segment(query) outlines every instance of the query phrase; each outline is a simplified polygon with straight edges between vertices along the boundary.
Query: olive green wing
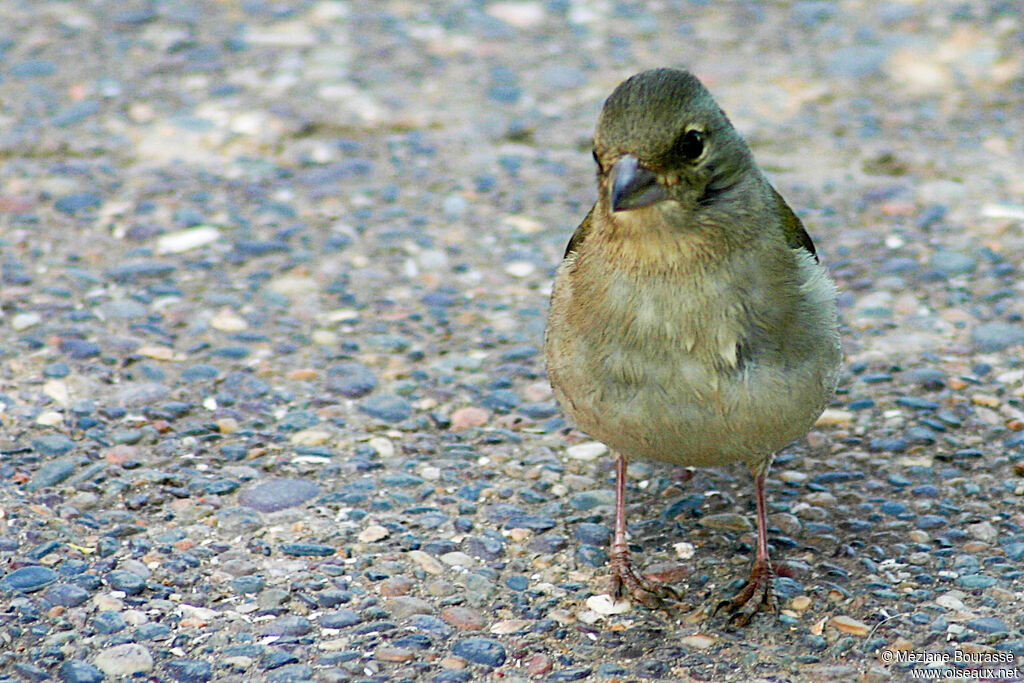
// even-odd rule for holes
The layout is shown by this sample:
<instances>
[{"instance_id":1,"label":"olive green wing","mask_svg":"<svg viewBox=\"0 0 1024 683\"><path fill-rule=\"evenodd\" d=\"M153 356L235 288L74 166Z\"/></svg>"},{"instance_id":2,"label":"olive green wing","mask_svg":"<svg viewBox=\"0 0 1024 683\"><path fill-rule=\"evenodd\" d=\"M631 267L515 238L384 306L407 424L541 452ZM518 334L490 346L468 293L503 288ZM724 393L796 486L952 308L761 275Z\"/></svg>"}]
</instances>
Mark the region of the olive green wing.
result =
<instances>
[{"instance_id":1,"label":"olive green wing","mask_svg":"<svg viewBox=\"0 0 1024 683\"><path fill-rule=\"evenodd\" d=\"M572 253L579 249L591 228L592 218L596 204L588 213L577 228L568 243L563 258L567 257Z\"/></svg>"},{"instance_id":2,"label":"olive green wing","mask_svg":"<svg viewBox=\"0 0 1024 683\"><path fill-rule=\"evenodd\" d=\"M770 188L777 205L785 240L792 249L803 248L811 254L818 261L816 251L812 240L804 228L801 221L794 213L782 197L774 188Z\"/></svg>"}]
</instances>

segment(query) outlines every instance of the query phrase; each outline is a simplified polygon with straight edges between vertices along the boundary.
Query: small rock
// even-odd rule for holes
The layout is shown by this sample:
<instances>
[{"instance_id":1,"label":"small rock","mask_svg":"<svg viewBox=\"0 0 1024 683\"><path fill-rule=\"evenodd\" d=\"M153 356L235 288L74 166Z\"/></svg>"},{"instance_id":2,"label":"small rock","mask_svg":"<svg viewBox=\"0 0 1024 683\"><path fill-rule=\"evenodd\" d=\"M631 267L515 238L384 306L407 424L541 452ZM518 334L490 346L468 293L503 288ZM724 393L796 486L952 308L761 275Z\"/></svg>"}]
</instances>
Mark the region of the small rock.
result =
<instances>
[{"instance_id":1,"label":"small rock","mask_svg":"<svg viewBox=\"0 0 1024 683\"><path fill-rule=\"evenodd\" d=\"M47 567L33 565L16 569L0 579L0 591L7 593L30 593L41 589L56 581L58 575L53 570Z\"/></svg>"},{"instance_id":2,"label":"small rock","mask_svg":"<svg viewBox=\"0 0 1024 683\"><path fill-rule=\"evenodd\" d=\"M699 523L706 528L723 531L736 531L740 532L749 530L753 527L750 521L746 516L736 513L721 513L704 516Z\"/></svg>"},{"instance_id":3,"label":"small rock","mask_svg":"<svg viewBox=\"0 0 1024 683\"><path fill-rule=\"evenodd\" d=\"M477 427L485 425L489 421L490 413L485 409L471 406L457 409L451 415L451 428L455 431L459 431L471 427Z\"/></svg>"},{"instance_id":4,"label":"small rock","mask_svg":"<svg viewBox=\"0 0 1024 683\"><path fill-rule=\"evenodd\" d=\"M599 615L608 615L624 613L629 611L632 607L630 600L615 600L610 594L600 594L588 597L585 602L586 607Z\"/></svg>"},{"instance_id":5,"label":"small rock","mask_svg":"<svg viewBox=\"0 0 1024 683\"><path fill-rule=\"evenodd\" d=\"M841 632L858 636L866 636L870 631L870 627L863 622L846 615L839 615L831 618L829 624Z\"/></svg>"},{"instance_id":6,"label":"small rock","mask_svg":"<svg viewBox=\"0 0 1024 683\"><path fill-rule=\"evenodd\" d=\"M135 643L126 643L108 648L97 654L93 660L93 664L108 676L112 677L131 676L137 673L151 671L154 665L152 656L145 646Z\"/></svg>"},{"instance_id":7,"label":"small rock","mask_svg":"<svg viewBox=\"0 0 1024 683\"><path fill-rule=\"evenodd\" d=\"M474 663L492 667L499 667L506 661L506 652L501 643L493 639L482 637L471 637L456 642L452 648L452 652L457 656Z\"/></svg>"},{"instance_id":8,"label":"small rock","mask_svg":"<svg viewBox=\"0 0 1024 683\"><path fill-rule=\"evenodd\" d=\"M451 606L442 610L440 615L443 620L461 630L468 630L473 631L482 629L486 622L484 615L475 609L461 606Z\"/></svg>"},{"instance_id":9,"label":"small rock","mask_svg":"<svg viewBox=\"0 0 1024 683\"><path fill-rule=\"evenodd\" d=\"M309 481L301 479L277 479L263 482L241 492L237 498L240 504L262 512L274 512L299 505L319 494L319 486Z\"/></svg>"},{"instance_id":10,"label":"small rock","mask_svg":"<svg viewBox=\"0 0 1024 683\"><path fill-rule=\"evenodd\" d=\"M413 550L408 553L409 558L416 562L425 572L433 574L439 574L443 571L443 567L439 561L424 551L418 550Z\"/></svg>"},{"instance_id":11,"label":"small rock","mask_svg":"<svg viewBox=\"0 0 1024 683\"><path fill-rule=\"evenodd\" d=\"M378 541L388 537L390 535L390 531L385 527L377 524L371 524L362 530L358 536L358 540L364 543L370 543Z\"/></svg>"},{"instance_id":12,"label":"small rock","mask_svg":"<svg viewBox=\"0 0 1024 683\"><path fill-rule=\"evenodd\" d=\"M391 423L400 422L410 417L412 413L412 406L408 401L400 396L389 394L369 397L358 406L360 411L375 418Z\"/></svg>"},{"instance_id":13,"label":"small rock","mask_svg":"<svg viewBox=\"0 0 1024 683\"><path fill-rule=\"evenodd\" d=\"M588 461L592 461L604 455L609 451L605 444L595 441L576 444L567 448L566 451L567 456L575 460Z\"/></svg>"},{"instance_id":14,"label":"small rock","mask_svg":"<svg viewBox=\"0 0 1024 683\"><path fill-rule=\"evenodd\" d=\"M678 642L684 647L701 650L709 648L717 642L716 638L711 635L698 633L680 638Z\"/></svg>"}]
</instances>

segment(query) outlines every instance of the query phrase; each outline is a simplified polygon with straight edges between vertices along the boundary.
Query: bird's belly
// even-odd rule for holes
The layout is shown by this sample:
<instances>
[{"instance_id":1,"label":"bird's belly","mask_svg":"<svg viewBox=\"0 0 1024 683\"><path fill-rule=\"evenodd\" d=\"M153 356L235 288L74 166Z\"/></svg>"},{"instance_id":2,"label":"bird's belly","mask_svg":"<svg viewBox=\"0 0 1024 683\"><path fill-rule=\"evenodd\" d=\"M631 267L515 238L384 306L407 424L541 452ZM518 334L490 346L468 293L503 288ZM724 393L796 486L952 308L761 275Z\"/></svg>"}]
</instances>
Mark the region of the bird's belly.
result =
<instances>
[{"instance_id":1,"label":"bird's belly","mask_svg":"<svg viewBox=\"0 0 1024 683\"><path fill-rule=\"evenodd\" d=\"M667 293L664 299L648 289L643 305L591 307L592 317L586 325L554 331L548 341L549 374L558 400L583 431L629 458L655 459L688 465L711 466L741 460L756 467L779 449L806 433L826 404L833 387L828 363L821 358L809 358L802 364L773 365L755 354L737 359L740 329L727 301L695 302L694 310L680 313L678 293ZM822 329L822 347L834 344ZM813 330L802 330L799 334L820 334ZM717 311L720 315L708 317L707 311ZM697 321L684 327L679 321Z\"/></svg>"}]
</instances>

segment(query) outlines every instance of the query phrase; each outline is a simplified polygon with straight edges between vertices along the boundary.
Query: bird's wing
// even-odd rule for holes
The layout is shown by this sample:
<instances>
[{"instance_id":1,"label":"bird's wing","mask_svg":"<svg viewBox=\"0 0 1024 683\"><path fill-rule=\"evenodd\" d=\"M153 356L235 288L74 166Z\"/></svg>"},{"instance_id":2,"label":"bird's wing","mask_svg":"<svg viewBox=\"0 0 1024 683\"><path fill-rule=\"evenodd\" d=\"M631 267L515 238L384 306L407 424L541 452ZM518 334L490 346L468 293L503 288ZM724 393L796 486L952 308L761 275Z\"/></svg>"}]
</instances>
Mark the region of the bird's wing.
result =
<instances>
[{"instance_id":1,"label":"bird's wing","mask_svg":"<svg viewBox=\"0 0 1024 683\"><path fill-rule=\"evenodd\" d=\"M595 206L590 211L577 228L569 241L563 258L567 257L578 249L583 242L591 226Z\"/></svg>"},{"instance_id":2,"label":"bird's wing","mask_svg":"<svg viewBox=\"0 0 1024 683\"><path fill-rule=\"evenodd\" d=\"M782 197L775 189L771 188L772 193L776 202L786 243L793 249L802 248L810 253L818 261L816 251L812 240L804 228L801 221L794 213Z\"/></svg>"}]
</instances>

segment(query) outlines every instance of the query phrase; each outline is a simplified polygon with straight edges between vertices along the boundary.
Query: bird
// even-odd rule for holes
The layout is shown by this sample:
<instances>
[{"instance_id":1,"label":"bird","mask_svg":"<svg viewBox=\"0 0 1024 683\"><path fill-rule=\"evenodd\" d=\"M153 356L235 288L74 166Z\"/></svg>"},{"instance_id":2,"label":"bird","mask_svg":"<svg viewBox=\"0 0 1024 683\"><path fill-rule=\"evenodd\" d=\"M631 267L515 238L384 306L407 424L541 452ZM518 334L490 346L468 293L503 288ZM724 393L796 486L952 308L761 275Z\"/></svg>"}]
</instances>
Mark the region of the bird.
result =
<instances>
[{"instance_id":1,"label":"bird","mask_svg":"<svg viewBox=\"0 0 1024 683\"><path fill-rule=\"evenodd\" d=\"M570 239L554 278L544 339L545 369L559 405L581 431L604 443L616 458L615 524L609 559L615 597L634 597L650 606L681 594L667 584L649 580L633 568L627 539L625 489L627 463L633 459L656 460L691 467L744 462L752 472L757 524L757 542L749 579L731 599L719 601L713 612L725 609L730 625L745 626L757 612L778 610L767 532L765 479L777 451L807 434L835 393L842 361L835 284L819 260L813 242L796 215L759 169L745 141L699 79L683 69L659 68L638 73L619 84L603 104L592 143L599 197Z\"/></svg>"}]
</instances>

